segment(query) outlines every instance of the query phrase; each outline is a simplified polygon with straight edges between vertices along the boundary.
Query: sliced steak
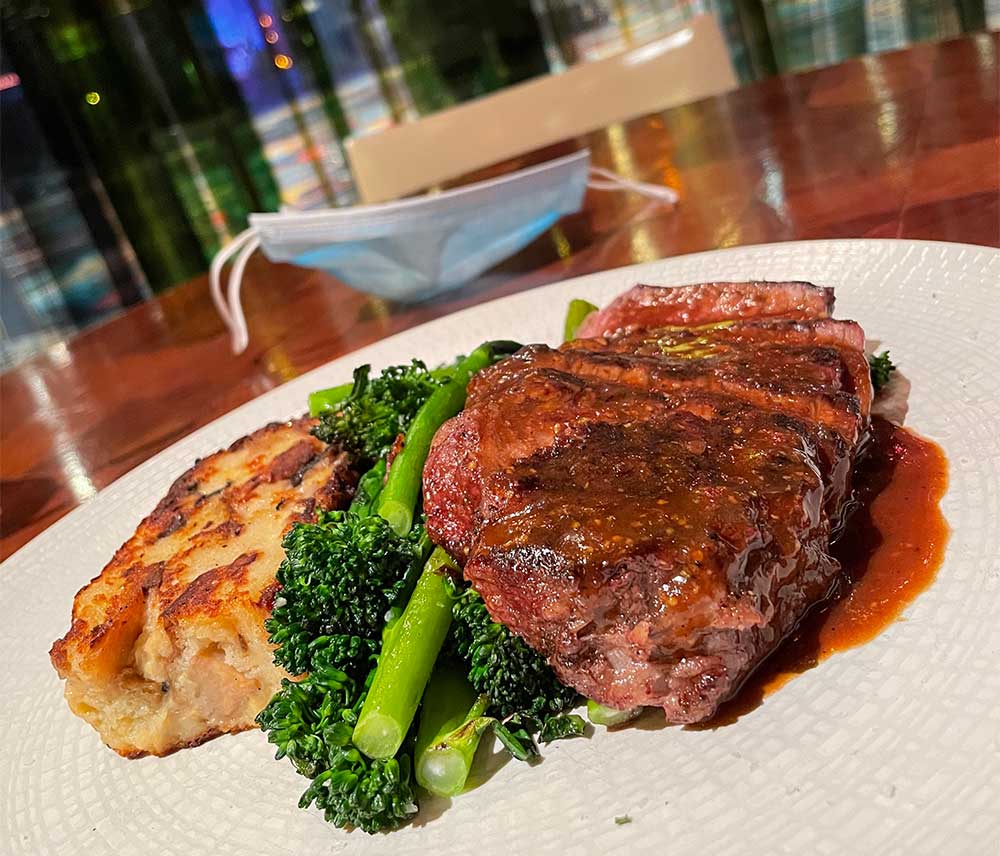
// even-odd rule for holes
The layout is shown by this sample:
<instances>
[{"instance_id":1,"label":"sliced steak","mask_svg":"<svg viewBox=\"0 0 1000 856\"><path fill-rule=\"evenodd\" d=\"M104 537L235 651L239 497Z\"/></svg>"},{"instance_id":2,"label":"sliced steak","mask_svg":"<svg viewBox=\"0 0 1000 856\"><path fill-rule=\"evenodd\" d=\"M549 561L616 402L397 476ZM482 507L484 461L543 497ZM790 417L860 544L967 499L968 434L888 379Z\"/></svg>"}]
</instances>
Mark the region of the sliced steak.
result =
<instances>
[{"instance_id":1,"label":"sliced steak","mask_svg":"<svg viewBox=\"0 0 1000 856\"><path fill-rule=\"evenodd\" d=\"M619 384L656 393L678 396L700 391L728 394L759 406L797 414L822 422L840 433L851 443L857 440L862 424L859 397L845 388L845 376L854 381L837 350L832 348L793 346L763 349L752 343L696 354L652 354L617 350L613 347L577 349L572 344L556 350L540 345L529 346L478 379L471 389L470 402L475 404L484 388L500 392L511 379L516 379L526 367L550 369L601 384Z\"/></svg>"},{"instance_id":2,"label":"sliced steak","mask_svg":"<svg viewBox=\"0 0 1000 856\"><path fill-rule=\"evenodd\" d=\"M832 289L822 288L803 282L724 282L702 284L670 289L646 285L638 285L621 295L604 309L586 318L578 332L580 338L609 335L627 329L701 325L730 319L776 317L788 319L811 319L828 317L833 310L834 298Z\"/></svg>"},{"instance_id":3,"label":"sliced steak","mask_svg":"<svg viewBox=\"0 0 1000 856\"><path fill-rule=\"evenodd\" d=\"M826 318L833 301L829 291L804 284L728 283L667 289L639 288L616 300L591 327L596 336L555 349L532 345L474 379L465 411L444 426L435 439L424 475L424 500L431 537L459 560L493 616L547 657L561 679L588 696L611 706L659 705L672 722L693 722L709 717L796 624L809 606L826 595L840 568L829 554L830 538L840 524L854 461L866 437L871 392L859 326Z\"/></svg>"}]
</instances>

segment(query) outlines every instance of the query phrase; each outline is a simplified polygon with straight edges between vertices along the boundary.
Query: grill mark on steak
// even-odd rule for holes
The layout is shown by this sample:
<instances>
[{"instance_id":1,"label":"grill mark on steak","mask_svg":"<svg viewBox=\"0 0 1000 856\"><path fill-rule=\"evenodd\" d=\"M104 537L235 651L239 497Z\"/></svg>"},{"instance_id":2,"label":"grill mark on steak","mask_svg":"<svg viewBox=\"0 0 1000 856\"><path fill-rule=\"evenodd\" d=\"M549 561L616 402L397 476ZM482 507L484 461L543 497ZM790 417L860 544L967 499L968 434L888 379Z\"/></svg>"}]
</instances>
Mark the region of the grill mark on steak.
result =
<instances>
[{"instance_id":1,"label":"grill mark on steak","mask_svg":"<svg viewBox=\"0 0 1000 856\"><path fill-rule=\"evenodd\" d=\"M811 347L769 348L765 353L751 345L745 345L725 353L714 353L694 358L665 354L656 355L604 349L600 350L570 348L555 350L542 345L532 345L483 374L470 390L470 403L478 401L480 390L500 391L508 380L518 378L525 362L532 368L550 368L587 380L618 384L655 393L684 394L689 390L716 392L742 399L753 405L793 413L831 427L852 443L857 440L861 427L861 410L858 395L841 388L845 367L835 349Z\"/></svg>"},{"instance_id":2,"label":"grill mark on steak","mask_svg":"<svg viewBox=\"0 0 1000 856\"><path fill-rule=\"evenodd\" d=\"M492 615L546 656L562 680L589 696L611 706L660 705L671 722L693 722L708 718L795 625L810 605L826 595L840 568L828 548L842 521L853 463L866 437L871 391L860 326L826 318L833 294L806 284L681 287L670 301L643 288L630 299L640 321L650 317L651 306L714 324L690 329L645 329L618 310L631 303L622 297L604 311L623 332L550 348L536 344L477 376L470 385L467 408L438 432L424 473L424 503L432 538L458 559ZM721 295L740 321L716 324L722 308L706 305L707 294ZM790 305L790 319L745 316Z\"/></svg>"}]
</instances>

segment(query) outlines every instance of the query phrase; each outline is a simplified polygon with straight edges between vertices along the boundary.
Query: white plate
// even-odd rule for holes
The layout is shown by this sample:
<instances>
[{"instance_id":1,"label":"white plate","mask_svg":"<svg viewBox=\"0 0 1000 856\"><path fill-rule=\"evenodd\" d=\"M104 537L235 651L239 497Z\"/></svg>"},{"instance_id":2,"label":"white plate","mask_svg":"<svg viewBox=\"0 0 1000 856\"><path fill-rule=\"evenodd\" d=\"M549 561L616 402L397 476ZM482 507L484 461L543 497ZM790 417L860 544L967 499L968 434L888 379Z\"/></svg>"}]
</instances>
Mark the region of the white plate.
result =
<instances>
[{"instance_id":1,"label":"white plate","mask_svg":"<svg viewBox=\"0 0 1000 856\"><path fill-rule=\"evenodd\" d=\"M587 276L466 310L349 355L250 402L147 461L43 533L0 567L0 852L37 854L209 854L402 853L657 852L679 854L999 853L1000 838L1000 362L998 358L1000 251L959 245L896 241L823 241L743 248L682 257ZM278 764L260 732L227 737L164 759L123 760L102 745L95 732L69 712L46 654L51 642L67 629L72 597L100 569L176 476L194 460L269 421L299 413L310 390L346 380L357 363L391 364L415 356L440 362L486 339L555 340L571 296L603 303L636 281L668 284L745 278L802 279L837 287L837 316L856 319L887 346L913 383L909 424L944 445L952 472L943 509L954 531L938 579L894 625L869 645L836 656L797 679L731 726L714 731L629 730L550 745L538 769L510 762L479 789L422 813L416 824L391 835L344 834L295 804L306 783L284 762ZM618 826L614 818L627 813L633 822Z\"/></svg>"}]
</instances>

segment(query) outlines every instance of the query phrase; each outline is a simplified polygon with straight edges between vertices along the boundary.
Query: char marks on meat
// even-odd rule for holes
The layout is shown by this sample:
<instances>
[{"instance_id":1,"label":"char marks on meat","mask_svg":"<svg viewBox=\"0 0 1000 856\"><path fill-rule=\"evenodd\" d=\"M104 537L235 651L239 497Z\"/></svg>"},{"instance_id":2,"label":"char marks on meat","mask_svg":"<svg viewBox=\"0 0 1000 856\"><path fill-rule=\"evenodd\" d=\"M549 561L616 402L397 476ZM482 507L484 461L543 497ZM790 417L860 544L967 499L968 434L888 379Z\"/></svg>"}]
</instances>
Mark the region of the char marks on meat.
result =
<instances>
[{"instance_id":1,"label":"char marks on meat","mask_svg":"<svg viewBox=\"0 0 1000 856\"><path fill-rule=\"evenodd\" d=\"M853 466L867 438L872 393L861 328L855 322L831 320L833 293L806 283L716 283L675 288L637 286L585 321L581 338L555 349L533 344L472 380L466 409L438 432L424 473L424 499L429 531L458 561L494 616L547 657L561 679L589 697L614 707L661 706L672 723L708 719L795 626L809 607L825 596L840 571L828 548L842 521Z\"/></svg>"}]
</instances>

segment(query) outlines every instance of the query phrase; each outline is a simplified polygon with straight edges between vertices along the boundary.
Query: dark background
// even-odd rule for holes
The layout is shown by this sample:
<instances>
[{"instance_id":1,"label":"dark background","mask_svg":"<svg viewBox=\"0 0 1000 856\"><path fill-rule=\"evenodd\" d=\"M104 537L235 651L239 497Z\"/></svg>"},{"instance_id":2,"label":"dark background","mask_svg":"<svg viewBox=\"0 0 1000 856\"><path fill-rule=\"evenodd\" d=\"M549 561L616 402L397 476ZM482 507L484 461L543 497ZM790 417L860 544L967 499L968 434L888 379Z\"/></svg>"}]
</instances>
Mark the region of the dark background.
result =
<instances>
[{"instance_id":1,"label":"dark background","mask_svg":"<svg viewBox=\"0 0 1000 856\"><path fill-rule=\"evenodd\" d=\"M981 0L492 0L10 0L3 5L0 65L0 368L69 332L87 326L157 292L202 273L217 250L246 226L248 212L350 205L357 200L341 143L350 134L369 133L521 81L613 53L678 27L693 14L713 12L723 28L741 82L983 28L988 20Z\"/></svg>"}]
</instances>

